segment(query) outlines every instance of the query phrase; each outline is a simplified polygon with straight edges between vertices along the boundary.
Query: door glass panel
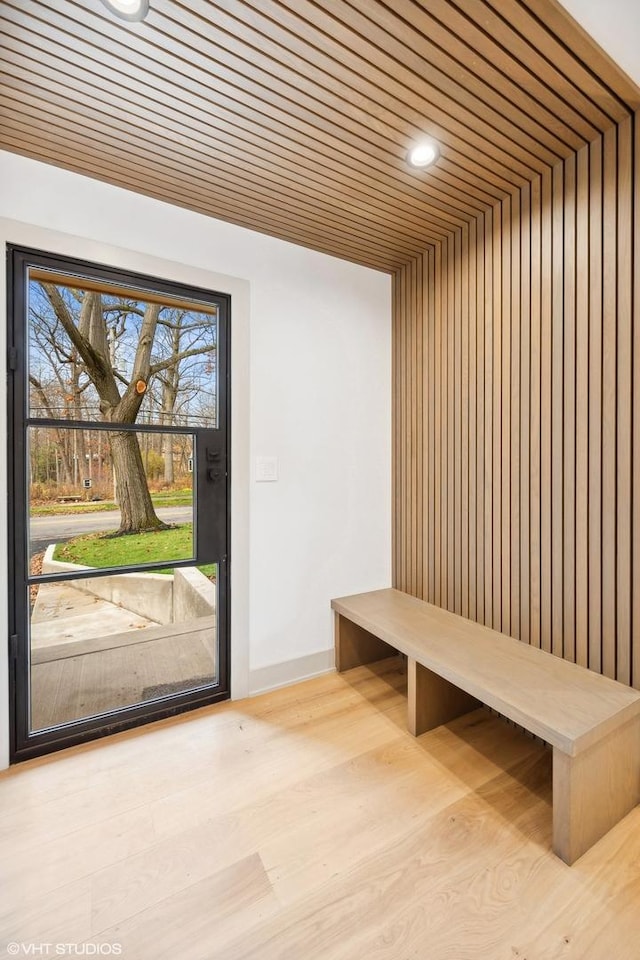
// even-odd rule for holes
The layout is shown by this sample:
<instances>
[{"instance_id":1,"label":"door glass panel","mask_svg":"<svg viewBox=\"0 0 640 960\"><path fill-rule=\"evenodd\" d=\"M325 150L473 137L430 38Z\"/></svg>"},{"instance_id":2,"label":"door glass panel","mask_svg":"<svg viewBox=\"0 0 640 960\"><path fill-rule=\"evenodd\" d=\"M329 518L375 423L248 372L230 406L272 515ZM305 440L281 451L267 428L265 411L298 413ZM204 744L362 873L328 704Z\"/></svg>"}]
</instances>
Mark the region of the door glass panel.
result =
<instances>
[{"instance_id":1,"label":"door glass panel","mask_svg":"<svg viewBox=\"0 0 640 960\"><path fill-rule=\"evenodd\" d=\"M174 299L164 305L160 295L146 297L141 292L102 285L101 290L88 283L31 269L28 287L28 334L29 416L33 418L85 420L214 428L218 426L218 307Z\"/></svg>"},{"instance_id":2,"label":"door glass panel","mask_svg":"<svg viewBox=\"0 0 640 960\"><path fill-rule=\"evenodd\" d=\"M131 432L31 425L27 430L27 450L29 477L29 552L32 575L73 572L75 565L94 568L128 566L165 561L169 563L194 558L194 477L195 437L189 433Z\"/></svg>"},{"instance_id":3,"label":"door glass panel","mask_svg":"<svg viewBox=\"0 0 640 960\"><path fill-rule=\"evenodd\" d=\"M13 461L8 483L16 514L10 518L10 630L16 657L14 676L14 757L28 756L229 695L228 536L229 297L115 270L14 247L10 252L11 289L9 419Z\"/></svg>"},{"instance_id":4,"label":"door glass panel","mask_svg":"<svg viewBox=\"0 0 640 960\"><path fill-rule=\"evenodd\" d=\"M30 622L31 728L33 732L218 683L217 567L213 564L202 567L169 568L161 573L137 572L31 585L30 596Z\"/></svg>"}]
</instances>

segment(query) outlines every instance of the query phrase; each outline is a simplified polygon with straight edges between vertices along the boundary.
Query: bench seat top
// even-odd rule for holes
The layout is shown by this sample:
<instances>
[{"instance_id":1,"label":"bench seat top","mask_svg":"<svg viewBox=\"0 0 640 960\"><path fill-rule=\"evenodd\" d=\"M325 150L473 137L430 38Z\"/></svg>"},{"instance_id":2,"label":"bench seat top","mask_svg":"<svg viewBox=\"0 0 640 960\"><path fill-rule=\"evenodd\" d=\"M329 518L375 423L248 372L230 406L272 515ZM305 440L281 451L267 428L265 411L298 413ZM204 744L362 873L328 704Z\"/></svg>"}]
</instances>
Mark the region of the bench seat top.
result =
<instances>
[{"instance_id":1,"label":"bench seat top","mask_svg":"<svg viewBox=\"0 0 640 960\"><path fill-rule=\"evenodd\" d=\"M395 589L384 589L331 600L335 611L570 756L575 756L640 713L640 692L622 684Z\"/></svg>"}]
</instances>

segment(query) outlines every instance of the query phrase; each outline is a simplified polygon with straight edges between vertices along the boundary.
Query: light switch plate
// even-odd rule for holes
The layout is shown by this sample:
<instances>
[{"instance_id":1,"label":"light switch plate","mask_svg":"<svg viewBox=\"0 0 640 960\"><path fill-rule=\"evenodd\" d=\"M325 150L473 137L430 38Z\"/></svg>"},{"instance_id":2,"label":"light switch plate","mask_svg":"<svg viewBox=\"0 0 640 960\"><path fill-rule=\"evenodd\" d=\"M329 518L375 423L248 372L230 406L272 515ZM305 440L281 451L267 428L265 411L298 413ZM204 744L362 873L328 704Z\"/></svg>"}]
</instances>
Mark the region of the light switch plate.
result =
<instances>
[{"instance_id":1,"label":"light switch plate","mask_svg":"<svg viewBox=\"0 0 640 960\"><path fill-rule=\"evenodd\" d=\"M274 456L258 456L256 459L256 482L273 482L278 480L278 458Z\"/></svg>"}]
</instances>

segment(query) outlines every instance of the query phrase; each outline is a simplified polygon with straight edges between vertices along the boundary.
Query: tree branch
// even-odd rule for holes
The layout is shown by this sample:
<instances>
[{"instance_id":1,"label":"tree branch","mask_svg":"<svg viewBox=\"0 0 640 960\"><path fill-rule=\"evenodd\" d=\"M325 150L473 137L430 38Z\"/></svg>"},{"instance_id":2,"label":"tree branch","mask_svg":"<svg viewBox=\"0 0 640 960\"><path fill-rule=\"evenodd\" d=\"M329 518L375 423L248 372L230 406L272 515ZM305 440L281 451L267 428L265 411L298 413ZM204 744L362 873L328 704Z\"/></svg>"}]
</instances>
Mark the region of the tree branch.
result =
<instances>
[{"instance_id":1,"label":"tree branch","mask_svg":"<svg viewBox=\"0 0 640 960\"><path fill-rule=\"evenodd\" d=\"M58 319L68 336L87 366L99 369L103 376L105 372L103 361L99 354L94 350L86 339L79 331L58 289L54 284L42 283L40 286L44 289Z\"/></svg>"},{"instance_id":2,"label":"tree branch","mask_svg":"<svg viewBox=\"0 0 640 960\"><path fill-rule=\"evenodd\" d=\"M41 282L41 287L49 300L56 316L85 365L89 376L95 386L101 401L101 409L106 413L119 403L120 395L115 378L107 357L102 355L79 330L58 288L53 284ZM100 296L86 292L82 301L81 314L82 325L91 332L91 325L96 323L95 311L100 305Z\"/></svg>"},{"instance_id":3,"label":"tree branch","mask_svg":"<svg viewBox=\"0 0 640 960\"><path fill-rule=\"evenodd\" d=\"M176 365L182 360L192 356L215 352L215 347L210 345L209 346L187 350L164 361L151 365L150 370L150 375L155 375L164 370Z\"/></svg>"},{"instance_id":4,"label":"tree branch","mask_svg":"<svg viewBox=\"0 0 640 960\"><path fill-rule=\"evenodd\" d=\"M54 419L52 409L45 391L40 381L31 373L29 376L29 381L34 387L41 401L44 408L51 419Z\"/></svg>"}]
</instances>

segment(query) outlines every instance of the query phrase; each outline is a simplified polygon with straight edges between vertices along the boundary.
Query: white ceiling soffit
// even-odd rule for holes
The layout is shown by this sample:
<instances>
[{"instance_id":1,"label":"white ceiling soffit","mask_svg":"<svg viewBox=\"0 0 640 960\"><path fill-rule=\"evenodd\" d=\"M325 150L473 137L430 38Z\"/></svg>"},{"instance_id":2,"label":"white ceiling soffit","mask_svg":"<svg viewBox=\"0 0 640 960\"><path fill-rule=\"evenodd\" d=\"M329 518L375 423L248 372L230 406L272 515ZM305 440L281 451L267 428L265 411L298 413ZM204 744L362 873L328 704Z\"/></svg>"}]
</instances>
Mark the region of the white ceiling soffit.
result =
<instances>
[{"instance_id":1,"label":"white ceiling soffit","mask_svg":"<svg viewBox=\"0 0 640 960\"><path fill-rule=\"evenodd\" d=\"M640 87L640 60L638 53L640 46L640 0L583 0L561 0L563 6L580 25L627 74Z\"/></svg>"}]
</instances>

